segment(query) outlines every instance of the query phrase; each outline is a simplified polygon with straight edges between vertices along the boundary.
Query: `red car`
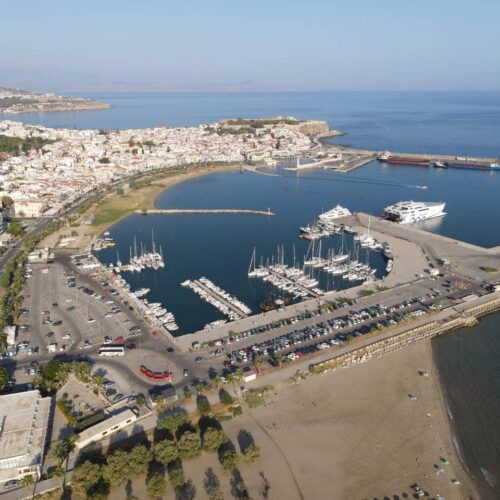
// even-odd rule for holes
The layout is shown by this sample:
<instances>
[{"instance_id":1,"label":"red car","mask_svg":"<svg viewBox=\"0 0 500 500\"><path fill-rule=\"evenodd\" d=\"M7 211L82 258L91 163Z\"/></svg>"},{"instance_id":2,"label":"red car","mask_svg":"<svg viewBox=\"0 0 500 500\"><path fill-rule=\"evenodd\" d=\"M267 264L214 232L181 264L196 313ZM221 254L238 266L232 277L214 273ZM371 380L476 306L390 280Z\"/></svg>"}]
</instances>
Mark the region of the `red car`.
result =
<instances>
[{"instance_id":1,"label":"red car","mask_svg":"<svg viewBox=\"0 0 500 500\"><path fill-rule=\"evenodd\" d=\"M152 331L152 335L154 336L158 336L158 331Z\"/></svg>"},{"instance_id":2,"label":"red car","mask_svg":"<svg viewBox=\"0 0 500 500\"><path fill-rule=\"evenodd\" d=\"M115 339L115 343L124 343L124 338L120 336Z\"/></svg>"}]
</instances>

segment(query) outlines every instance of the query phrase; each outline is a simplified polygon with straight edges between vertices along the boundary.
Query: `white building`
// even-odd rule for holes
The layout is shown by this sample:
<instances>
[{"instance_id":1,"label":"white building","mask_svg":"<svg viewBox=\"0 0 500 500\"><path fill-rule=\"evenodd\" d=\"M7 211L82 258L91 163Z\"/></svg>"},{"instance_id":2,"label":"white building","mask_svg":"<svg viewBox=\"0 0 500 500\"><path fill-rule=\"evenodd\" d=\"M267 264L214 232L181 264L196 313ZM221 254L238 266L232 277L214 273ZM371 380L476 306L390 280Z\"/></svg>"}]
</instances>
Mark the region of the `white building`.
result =
<instances>
[{"instance_id":1,"label":"white building","mask_svg":"<svg viewBox=\"0 0 500 500\"><path fill-rule=\"evenodd\" d=\"M76 444L77 448L81 450L82 449L93 442L99 441L120 430L126 427L137 420L137 415L128 408L86 429L80 433Z\"/></svg>"},{"instance_id":2,"label":"white building","mask_svg":"<svg viewBox=\"0 0 500 500\"><path fill-rule=\"evenodd\" d=\"M45 202L38 200L15 200L14 205L15 217L35 218L39 218L45 210L46 206Z\"/></svg>"},{"instance_id":3,"label":"white building","mask_svg":"<svg viewBox=\"0 0 500 500\"><path fill-rule=\"evenodd\" d=\"M47 427L51 402L51 398L42 398L38 390L4 395L0 396L0 484L10 480L18 480L25 476L31 475L39 479L43 462Z\"/></svg>"}]
</instances>

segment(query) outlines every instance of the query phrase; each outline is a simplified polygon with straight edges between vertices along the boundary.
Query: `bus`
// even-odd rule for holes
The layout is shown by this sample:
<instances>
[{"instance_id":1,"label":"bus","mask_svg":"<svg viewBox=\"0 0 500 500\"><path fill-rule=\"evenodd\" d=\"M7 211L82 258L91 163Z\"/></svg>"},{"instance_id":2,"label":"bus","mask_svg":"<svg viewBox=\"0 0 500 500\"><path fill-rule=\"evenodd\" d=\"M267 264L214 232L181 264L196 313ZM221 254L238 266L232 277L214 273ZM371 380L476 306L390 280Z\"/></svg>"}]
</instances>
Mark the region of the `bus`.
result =
<instances>
[{"instance_id":1,"label":"bus","mask_svg":"<svg viewBox=\"0 0 500 500\"><path fill-rule=\"evenodd\" d=\"M113 345L109 344L101 347L98 352L99 357L100 356L124 356L125 354L125 350L123 345Z\"/></svg>"}]
</instances>

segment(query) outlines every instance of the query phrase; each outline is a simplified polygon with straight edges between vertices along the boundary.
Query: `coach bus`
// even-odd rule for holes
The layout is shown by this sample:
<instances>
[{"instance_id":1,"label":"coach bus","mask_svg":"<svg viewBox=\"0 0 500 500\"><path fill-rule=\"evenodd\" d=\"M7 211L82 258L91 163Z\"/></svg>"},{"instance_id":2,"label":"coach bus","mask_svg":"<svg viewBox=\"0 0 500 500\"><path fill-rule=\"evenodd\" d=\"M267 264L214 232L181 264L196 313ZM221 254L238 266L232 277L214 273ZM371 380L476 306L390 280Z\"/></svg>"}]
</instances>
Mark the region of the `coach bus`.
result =
<instances>
[{"instance_id":1,"label":"coach bus","mask_svg":"<svg viewBox=\"0 0 500 500\"><path fill-rule=\"evenodd\" d=\"M125 352L124 346L122 345L105 345L100 348L98 352L99 357L100 356L124 356Z\"/></svg>"}]
</instances>

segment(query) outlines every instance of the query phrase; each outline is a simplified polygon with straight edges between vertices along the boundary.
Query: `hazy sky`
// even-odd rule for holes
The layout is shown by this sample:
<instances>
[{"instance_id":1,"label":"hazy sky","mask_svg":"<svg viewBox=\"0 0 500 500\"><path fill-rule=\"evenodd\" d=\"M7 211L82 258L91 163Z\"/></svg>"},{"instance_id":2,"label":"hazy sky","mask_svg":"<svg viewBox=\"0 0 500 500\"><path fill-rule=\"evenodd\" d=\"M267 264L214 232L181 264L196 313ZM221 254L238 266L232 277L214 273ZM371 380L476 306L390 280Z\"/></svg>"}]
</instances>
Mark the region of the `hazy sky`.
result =
<instances>
[{"instance_id":1,"label":"hazy sky","mask_svg":"<svg viewBox=\"0 0 500 500\"><path fill-rule=\"evenodd\" d=\"M500 89L500 0L127 0L0 0L2 22L0 30L0 85L55 91L102 90L260 90L301 90Z\"/></svg>"}]
</instances>

